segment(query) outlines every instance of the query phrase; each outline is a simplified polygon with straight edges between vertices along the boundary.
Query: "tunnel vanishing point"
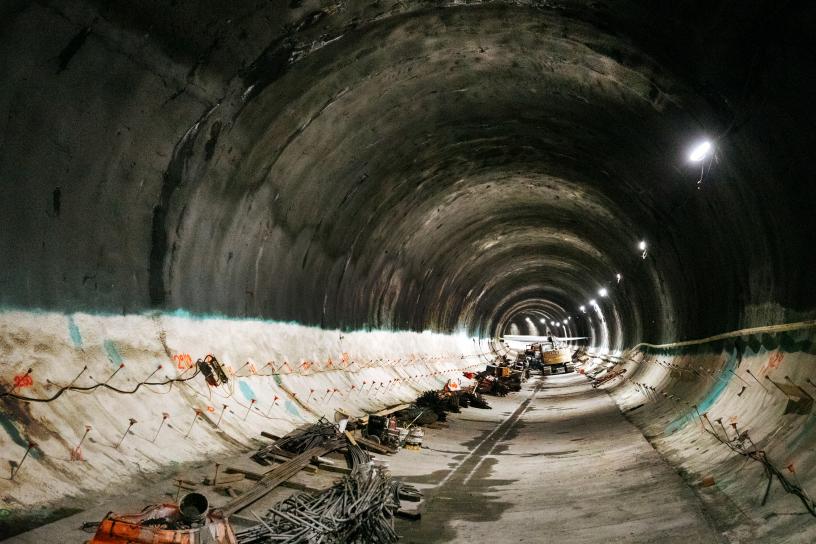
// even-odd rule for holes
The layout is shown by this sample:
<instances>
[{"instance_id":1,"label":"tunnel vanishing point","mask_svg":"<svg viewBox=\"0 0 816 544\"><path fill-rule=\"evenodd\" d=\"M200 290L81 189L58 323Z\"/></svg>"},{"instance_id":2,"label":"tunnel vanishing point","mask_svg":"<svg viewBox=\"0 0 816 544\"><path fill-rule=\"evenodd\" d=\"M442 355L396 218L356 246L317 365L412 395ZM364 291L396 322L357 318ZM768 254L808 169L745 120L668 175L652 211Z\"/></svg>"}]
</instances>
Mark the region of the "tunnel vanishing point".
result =
<instances>
[{"instance_id":1,"label":"tunnel vanishing point","mask_svg":"<svg viewBox=\"0 0 816 544\"><path fill-rule=\"evenodd\" d=\"M262 431L281 436L300 425L340 414L355 418L407 403L509 352L504 334L568 336L589 369L604 369L609 379L594 389L581 374L533 377L521 391L495 399L493 409L454 416L447 431L429 430L423 450L395 455L391 471L424 488L423 519L397 525L404 542L645 542L816 543L816 345L816 181L813 174L816 7L803 1L375 0L52 0L4 0L0 5L0 538L13 542L85 542L75 534L81 522L163 501L173 485L155 489L181 467L215 463L257 448ZM194 364L208 353L217 356L231 376L229 391L208 386Z\"/></svg>"}]
</instances>

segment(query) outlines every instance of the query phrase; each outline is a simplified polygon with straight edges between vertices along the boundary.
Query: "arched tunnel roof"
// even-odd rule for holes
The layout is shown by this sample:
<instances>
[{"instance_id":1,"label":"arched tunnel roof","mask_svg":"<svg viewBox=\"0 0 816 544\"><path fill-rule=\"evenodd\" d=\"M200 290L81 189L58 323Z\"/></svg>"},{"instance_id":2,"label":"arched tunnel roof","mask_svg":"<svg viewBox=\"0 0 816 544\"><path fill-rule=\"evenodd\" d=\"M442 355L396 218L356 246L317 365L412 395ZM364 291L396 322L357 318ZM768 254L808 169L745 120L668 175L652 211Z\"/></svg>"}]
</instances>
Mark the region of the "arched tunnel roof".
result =
<instances>
[{"instance_id":1,"label":"arched tunnel roof","mask_svg":"<svg viewBox=\"0 0 816 544\"><path fill-rule=\"evenodd\" d=\"M3 19L5 140L0 158L4 231L0 302L15 306L131 312L155 308L183 308L197 312L258 316L328 327L457 330L490 337L525 317L569 321L570 331L620 349L644 339L660 342L814 315L816 295L806 271L813 269L814 186L807 158L816 141L806 82L809 7L761 2L523 2L209 2L60 3L44 6L11 2ZM702 165L687 162L689 147L708 137L716 150ZM60 21L46 37L37 29L57 12Z\"/></svg>"}]
</instances>

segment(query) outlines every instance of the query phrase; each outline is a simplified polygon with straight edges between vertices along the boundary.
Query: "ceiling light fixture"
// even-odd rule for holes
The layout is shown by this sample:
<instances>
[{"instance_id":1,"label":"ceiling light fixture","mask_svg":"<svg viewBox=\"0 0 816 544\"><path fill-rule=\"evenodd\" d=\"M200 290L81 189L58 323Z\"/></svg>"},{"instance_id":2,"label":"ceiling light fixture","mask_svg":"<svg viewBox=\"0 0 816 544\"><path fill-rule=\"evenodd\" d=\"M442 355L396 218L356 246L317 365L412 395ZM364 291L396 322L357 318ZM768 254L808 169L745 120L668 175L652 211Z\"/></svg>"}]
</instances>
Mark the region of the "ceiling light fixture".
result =
<instances>
[{"instance_id":1,"label":"ceiling light fixture","mask_svg":"<svg viewBox=\"0 0 816 544\"><path fill-rule=\"evenodd\" d=\"M713 145L708 139L696 145L691 151L688 156L689 161L694 162L701 162L711 154L713 150Z\"/></svg>"},{"instance_id":2,"label":"ceiling light fixture","mask_svg":"<svg viewBox=\"0 0 816 544\"><path fill-rule=\"evenodd\" d=\"M608 296L608 292L606 288L601 288L598 292L599 296L604 297Z\"/></svg>"}]
</instances>

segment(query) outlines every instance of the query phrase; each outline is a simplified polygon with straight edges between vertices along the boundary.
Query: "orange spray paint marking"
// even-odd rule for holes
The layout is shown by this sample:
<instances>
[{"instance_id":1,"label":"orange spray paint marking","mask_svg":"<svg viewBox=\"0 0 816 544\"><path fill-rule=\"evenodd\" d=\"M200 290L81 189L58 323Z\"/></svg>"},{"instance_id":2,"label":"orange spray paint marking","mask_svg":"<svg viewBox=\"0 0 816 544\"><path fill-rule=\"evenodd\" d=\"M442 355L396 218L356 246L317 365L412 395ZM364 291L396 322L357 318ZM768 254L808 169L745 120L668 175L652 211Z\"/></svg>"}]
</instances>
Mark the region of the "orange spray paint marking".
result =
<instances>
[{"instance_id":1,"label":"orange spray paint marking","mask_svg":"<svg viewBox=\"0 0 816 544\"><path fill-rule=\"evenodd\" d=\"M186 354L175 354L172 358L178 369L183 371L192 368L193 364L192 358L189 354L185 353Z\"/></svg>"},{"instance_id":2,"label":"orange spray paint marking","mask_svg":"<svg viewBox=\"0 0 816 544\"><path fill-rule=\"evenodd\" d=\"M23 389L31 387L34 385L33 379L31 375L30 369L26 374L14 376L14 389Z\"/></svg>"},{"instance_id":3,"label":"orange spray paint marking","mask_svg":"<svg viewBox=\"0 0 816 544\"><path fill-rule=\"evenodd\" d=\"M768 363L768 369L774 369L778 368L781 364L784 358L784 353L777 351L770 356Z\"/></svg>"}]
</instances>

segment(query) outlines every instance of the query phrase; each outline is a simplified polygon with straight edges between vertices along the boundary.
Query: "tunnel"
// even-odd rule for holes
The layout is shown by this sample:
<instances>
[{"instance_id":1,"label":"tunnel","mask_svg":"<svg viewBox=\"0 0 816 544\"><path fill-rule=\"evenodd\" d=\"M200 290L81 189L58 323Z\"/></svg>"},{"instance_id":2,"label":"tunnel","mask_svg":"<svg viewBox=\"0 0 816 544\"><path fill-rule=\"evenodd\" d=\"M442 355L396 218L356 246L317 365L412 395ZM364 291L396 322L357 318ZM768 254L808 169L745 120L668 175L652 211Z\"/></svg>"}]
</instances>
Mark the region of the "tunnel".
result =
<instances>
[{"instance_id":1,"label":"tunnel","mask_svg":"<svg viewBox=\"0 0 816 544\"><path fill-rule=\"evenodd\" d=\"M575 372L529 376L516 392L488 398L493 410L462 409L443 427L426 429L422 448L386 457L392 474L423 491L422 518L394 526L403 542L730 542L807 543L816 541L816 414L816 307L812 151L816 146L816 121L810 93L814 80L814 6L798 1L492 0L133 0L129 2L5 0L0 6L0 257L0 452L0 540L23 543L88 541L84 523L176 499L180 470L209 470L241 456L304 425L384 416L429 392L474 384L473 375L526 352L504 336L562 342L574 354ZM227 379L215 385L200 369L214 356Z\"/></svg>"}]
</instances>

